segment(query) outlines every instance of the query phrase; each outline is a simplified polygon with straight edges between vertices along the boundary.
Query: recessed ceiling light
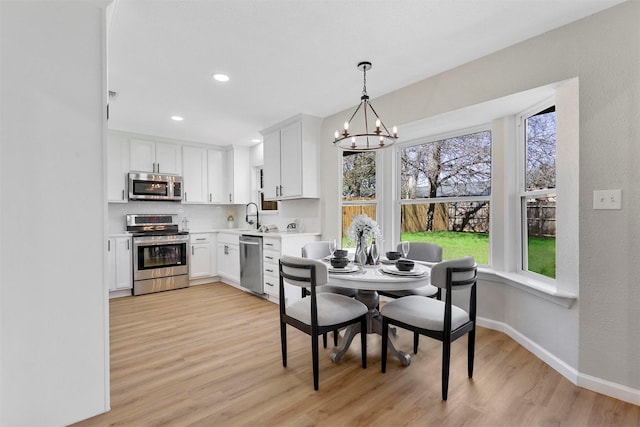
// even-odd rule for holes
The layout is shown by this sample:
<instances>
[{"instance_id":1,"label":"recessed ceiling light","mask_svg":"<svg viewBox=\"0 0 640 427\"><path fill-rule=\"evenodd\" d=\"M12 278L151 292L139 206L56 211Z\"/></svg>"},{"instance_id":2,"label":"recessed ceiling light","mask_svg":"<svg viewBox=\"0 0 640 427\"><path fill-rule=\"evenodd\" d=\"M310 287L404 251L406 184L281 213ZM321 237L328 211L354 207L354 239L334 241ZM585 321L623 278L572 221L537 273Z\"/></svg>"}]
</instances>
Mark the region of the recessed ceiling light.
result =
<instances>
[{"instance_id":1,"label":"recessed ceiling light","mask_svg":"<svg viewBox=\"0 0 640 427\"><path fill-rule=\"evenodd\" d=\"M214 74L213 77L216 81L222 82L226 82L229 81L229 76L224 74Z\"/></svg>"},{"instance_id":2,"label":"recessed ceiling light","mask_svg":"<svg viewBox=\"0 0 640 427\"><path fill-rule=\"evenodd\" d=\"M170 117L172 118L171 119L175 121L182 121L184 120L183 117L175 115Z\"/></svg>"},{"instance_id":3,"label":"recessed ceiling light","mask_svg":"<svg viewBox=\"0 0 640 427\"><path fill-rule=\"evenodd\" d=\"M262 142L261 141L261 139L255 138L251 139L251 142L256 143Z\"/></svg>"}]
</instances>

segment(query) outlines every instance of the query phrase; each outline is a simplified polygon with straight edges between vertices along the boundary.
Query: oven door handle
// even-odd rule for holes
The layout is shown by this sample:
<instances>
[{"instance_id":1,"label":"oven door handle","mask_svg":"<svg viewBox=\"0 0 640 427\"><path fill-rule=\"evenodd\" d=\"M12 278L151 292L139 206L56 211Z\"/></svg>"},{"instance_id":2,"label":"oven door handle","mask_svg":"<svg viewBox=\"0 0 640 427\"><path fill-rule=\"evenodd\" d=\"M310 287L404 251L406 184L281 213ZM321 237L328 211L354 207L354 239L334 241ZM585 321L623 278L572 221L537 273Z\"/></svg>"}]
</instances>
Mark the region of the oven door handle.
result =
<instances>
[{"instance_id":1,"label":"oven door handle","mask_svg":"<svg viewBox=\"0 0 640 427\"><path fill-rule=\"evenodd\" d=\"M175 244L184 244L188 243L188 240L170 240L168 241L162 241L142 242L138 242L134 241L134 249L135 247L156 246L163 246Z\"/></svg>"}]
</instances>

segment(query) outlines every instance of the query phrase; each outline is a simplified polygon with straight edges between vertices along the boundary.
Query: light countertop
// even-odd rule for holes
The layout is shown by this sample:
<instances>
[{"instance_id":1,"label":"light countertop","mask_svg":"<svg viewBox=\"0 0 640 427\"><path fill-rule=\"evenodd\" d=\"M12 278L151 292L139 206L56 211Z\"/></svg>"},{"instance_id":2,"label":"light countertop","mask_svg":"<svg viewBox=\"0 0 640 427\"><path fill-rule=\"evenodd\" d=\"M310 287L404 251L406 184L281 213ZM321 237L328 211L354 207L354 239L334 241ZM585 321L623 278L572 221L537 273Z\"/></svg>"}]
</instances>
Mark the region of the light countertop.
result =
<instances>
[{"instance_id":1,"label":"light countertop","mask_svg":"<svg viewBox=\"0 0 640 427\"><path fill-rule=\"evenodd\" d=\"M189 234L200 233L221 233L243 235L248 235L262 237L270 237L283 238L301 236L318 236L322 234L319 232L289 232L285 231L271 232L263 233L265 232L260 232L254 229L234 229L222 228L220 229L195 229L189 230Z\"/></svg>"}]
</instances>

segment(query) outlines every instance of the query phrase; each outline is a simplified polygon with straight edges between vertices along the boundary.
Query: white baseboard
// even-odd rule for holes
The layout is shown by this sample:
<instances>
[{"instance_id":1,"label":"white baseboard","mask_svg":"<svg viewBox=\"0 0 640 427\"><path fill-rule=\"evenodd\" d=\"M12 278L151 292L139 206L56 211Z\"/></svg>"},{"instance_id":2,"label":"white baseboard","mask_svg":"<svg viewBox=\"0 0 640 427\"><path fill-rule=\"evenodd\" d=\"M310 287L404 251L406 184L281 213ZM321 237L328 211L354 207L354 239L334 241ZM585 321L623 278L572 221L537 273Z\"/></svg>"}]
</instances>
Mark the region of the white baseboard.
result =
<instances>
[{"instance_id":1,"label":"white baseboard","mask_svg":"<svg viewBox=\"0 0 640 427\"><path fill-rule=\"evenodd\" d=\"M640 390L633 389L629 387L598 378L581 373L524 335L512 328L510 325L492 320L478 317L476 325L503 332L535 355L574 384L580 387L624 401L640 406Z\"/></svg>"},{"instance_id":2,"label":"white baseboard","mask_svg":"<svg viewBox=\"0 0 640 427\"><path fill-rule=\"evenodd\" d=\"M584 388L633 404L640 406L640 391L629 387L591 376L580 372L577 385Z\"/></svg>"}]
</instances>

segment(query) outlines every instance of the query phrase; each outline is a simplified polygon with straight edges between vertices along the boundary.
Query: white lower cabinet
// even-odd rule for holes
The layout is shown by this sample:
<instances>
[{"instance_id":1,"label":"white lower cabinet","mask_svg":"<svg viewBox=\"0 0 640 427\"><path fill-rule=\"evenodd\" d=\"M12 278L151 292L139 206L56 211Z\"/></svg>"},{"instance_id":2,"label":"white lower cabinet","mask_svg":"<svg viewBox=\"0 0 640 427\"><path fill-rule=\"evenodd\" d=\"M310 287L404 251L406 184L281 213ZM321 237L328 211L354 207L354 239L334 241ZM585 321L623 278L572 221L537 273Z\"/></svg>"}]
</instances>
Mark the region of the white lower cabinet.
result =
<instances>
[{"instance_id":1,"label":"white lower cabinet","mask_svg":"<svg viewBox=\"0 0 640 427\"><path fill-rule=\"evenodd\" d=\"M108 287L110 292L123 291L132 289L132 246L131 237L127 236L109 236L107 241L108 263Z\"/></svg>"},{"instance_id":2,"label":"white lower cabinet","mask_svg":"<svg viewBox=\"0 0 640 427\"><path fill-rule=\"evenodd\" d=\"M230 233L219 233L218 236L217 248L218 274L222 280L229 282L234 285L240 285L240 267L239 244L239 235Z\"/></svg>"},{"instance_id":3,"label":"white lower cabinet","mask_svg":"<svg viewBox=\"0 0 640 427\"><path fill-rule=\"evenodd\" d=\"M268 249L267 243L274 243L270 241L278 239L269 239L265 238L263 242L263 271L264 291L277 300L279 297L279 269L280 249L278 244L277 250L273 249Z\"/></svg>"},{"instance_id":4,"label":"white lower cabinet","mask_svg":"<svg viewBox=\"0 0 640 427\"><path fill-rule=\"evenodd\" d=\"M279 261L282 255L301 256L301 249L305 244L319 239L318 235L296 235L293 234L276 237L263 237L263 270L264 290L271 302L279 303ZM286 298L285 302L287 305L297 300L301 299L301 288L291 285L285 283L285 292Z\"/></svg>"},{"instance_id":5,"label":"white lower cabinet","mask_svg":"<svg viewBox=\"0 0 640 427\"><path fill-rule=\"evenodd\" d=\"M216 249L216 233L192 233L190 236L189 261L189 278L194 279L210 277L218 275Z\"/></svg>"}]
</instances>

